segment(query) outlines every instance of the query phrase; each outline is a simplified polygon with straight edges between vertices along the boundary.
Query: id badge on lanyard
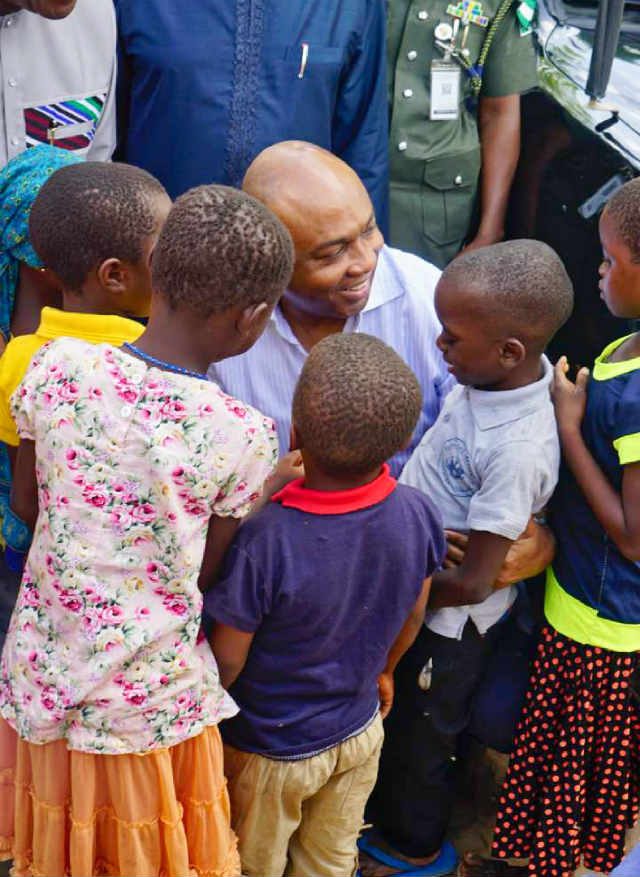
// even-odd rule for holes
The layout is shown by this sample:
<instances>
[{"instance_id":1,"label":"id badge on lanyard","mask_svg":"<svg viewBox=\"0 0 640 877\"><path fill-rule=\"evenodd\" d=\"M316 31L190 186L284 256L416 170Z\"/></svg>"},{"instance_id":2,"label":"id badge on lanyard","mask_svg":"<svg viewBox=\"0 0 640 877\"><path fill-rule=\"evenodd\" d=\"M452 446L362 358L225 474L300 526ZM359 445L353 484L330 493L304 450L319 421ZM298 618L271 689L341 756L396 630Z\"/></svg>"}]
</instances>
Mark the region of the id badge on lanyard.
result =
<instances>
[{"instance_id":1,"label":"id badge on lanyard","mask_svg":"<svg viewBox=\"0 0 640 877\"><path fill-rule=\"evenodd\" d=\"M441 120L457 120L459 112L461 68L455 61L444 59L432 60L430 74L430 120L434 121Z\"/></svg>"}]
</instances>

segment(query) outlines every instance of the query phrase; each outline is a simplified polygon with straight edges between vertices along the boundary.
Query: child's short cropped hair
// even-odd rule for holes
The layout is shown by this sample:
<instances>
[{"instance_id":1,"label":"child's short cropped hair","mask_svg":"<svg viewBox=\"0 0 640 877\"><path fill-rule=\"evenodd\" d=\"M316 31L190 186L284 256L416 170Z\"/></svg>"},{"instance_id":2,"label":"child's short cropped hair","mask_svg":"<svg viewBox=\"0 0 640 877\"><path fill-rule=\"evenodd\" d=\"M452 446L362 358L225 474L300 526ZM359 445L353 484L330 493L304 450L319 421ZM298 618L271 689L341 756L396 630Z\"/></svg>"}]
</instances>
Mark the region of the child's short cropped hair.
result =
<instances>
[{"instance_id":1,"label":"child's short cropped hair","mask_svg":"<svg viewBox=\"0 0 640 877\"><path fill-rule=\"evenodd\" d=\"M32 207L29 222L29 232L34 249L45 266L54 271L67 289L76 291L80 289L90 272L106 259L115 258L135 264L142 258L144 240L154 232L158 223L156 204L159 197L168 198L166 191L159 181L146 171L130 165L107 162L83 162L58 169L42 187Z\"/></svg>"},{"instance_id":2,"label":"child's short cropped hair","mask_svg":"<svg viewBox=\"0 0 640 877\"><path fill-rule=\"evenodd\" d=\"M531 239L508 241L463 253L445 268L442 277L477 297L481 308L488 321L506 334L513 335L527 342L533 352L542 351L571 314L574 300L573 285L560 258L554 250L543 242Z\"/></svg>"},{"instance_id":3,"label":"child's short cropped hair","mask_svg":"<svg viewBox=\"0 0 640 877\"><path fill-rule=\"evenodd\" d=\"M219 185L205 185L190 190L177 199L171 210L154 252L152 275L154 290L164 296L172 308L189 308L205 317L233 306L248 307L264 302L275 303L284 291L293 271L293 245L289 232L278 218L264 205L242 191Z\"/></svg>"},{"instance_id":4,"label":"child's short cropped hair","mask_svg":"<svg viewBox=\"0 0 640 877\"><path fill-rule=\"evenodd\" d=\"M630 251L634 261L640 262L640 177L628 182L617 191L608 202L605 209L607 217L611 219L620 237Z\"/></svg>"},{"instance_id":5,"label":"child's short cropped hair","mask_svg":"<svg viewBox=\"0 0 640 877\"><path fill-rule=\"evenodd\" d=\"M361 333L337 333L326 338L313 347L300 374L293 399L293 421L302 447L308 451L316 464L325 474L337 476L364 474L374 469L407 445L416 424L422 407L422 392L415 375L395 351L377 338Z\"/></svg>"}]
</instances>

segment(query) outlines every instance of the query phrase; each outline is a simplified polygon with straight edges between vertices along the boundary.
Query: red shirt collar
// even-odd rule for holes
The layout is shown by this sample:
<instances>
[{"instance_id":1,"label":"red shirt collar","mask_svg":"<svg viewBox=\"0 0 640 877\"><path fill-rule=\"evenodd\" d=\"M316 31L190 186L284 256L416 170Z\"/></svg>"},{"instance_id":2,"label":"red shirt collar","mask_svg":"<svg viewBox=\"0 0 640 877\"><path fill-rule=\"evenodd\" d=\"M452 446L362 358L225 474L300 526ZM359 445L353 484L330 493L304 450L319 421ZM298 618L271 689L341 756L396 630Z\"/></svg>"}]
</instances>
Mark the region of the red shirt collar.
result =
<instances>
[{"instance_id":1,"label":"red shirt collar","mask_svg":"<svg viewBox=\"0 0 640 877\"><path fill-rule=\"evenodd\" d=\"M389 466L384 463L381 474L371 482L355 488L333 491L324 491L305 488L303 479L296 479L272 496L272 501L279 502L284 506L315 514L343 514L367 508L381 502L389 496L395 488L397 482L389 473Z\"/></svg>"}]
</instances>

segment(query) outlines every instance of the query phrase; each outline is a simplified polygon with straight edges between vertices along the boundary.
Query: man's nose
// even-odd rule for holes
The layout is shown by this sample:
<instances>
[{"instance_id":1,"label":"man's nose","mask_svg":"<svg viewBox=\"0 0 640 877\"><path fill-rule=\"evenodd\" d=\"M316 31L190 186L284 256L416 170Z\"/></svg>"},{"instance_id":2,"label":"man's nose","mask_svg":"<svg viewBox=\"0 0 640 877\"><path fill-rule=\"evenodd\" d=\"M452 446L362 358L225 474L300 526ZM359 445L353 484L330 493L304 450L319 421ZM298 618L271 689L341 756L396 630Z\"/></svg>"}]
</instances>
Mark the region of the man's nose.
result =
<instances>
[{"instance_id":1,"label":"man's nose","mask_svg":"<svg viewBox=\"0 0 640 877\"><path fill-rule=\"evenodd\" d=\"M377 261L379 248L376 248L375 242L360 238L357 242L349 272L354 275L362 275L370 273L374 270Z\"/></svg>"}]
</instances>

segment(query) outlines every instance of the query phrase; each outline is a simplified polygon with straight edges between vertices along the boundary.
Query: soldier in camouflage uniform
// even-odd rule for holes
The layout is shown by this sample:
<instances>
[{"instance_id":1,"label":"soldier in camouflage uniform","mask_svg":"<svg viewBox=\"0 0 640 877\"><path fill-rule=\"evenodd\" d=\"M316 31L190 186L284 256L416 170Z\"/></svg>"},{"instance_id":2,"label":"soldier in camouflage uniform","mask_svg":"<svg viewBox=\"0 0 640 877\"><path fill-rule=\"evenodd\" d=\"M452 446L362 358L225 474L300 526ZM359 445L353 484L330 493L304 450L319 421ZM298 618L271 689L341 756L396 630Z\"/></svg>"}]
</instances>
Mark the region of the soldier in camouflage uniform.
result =
<instances>
[{"instance_id":1,"label":"soldier in camouflage uniform","mask_svg":"<svg viewBox=\"0 0 640 877\"><path fill-rule=\"evenodd\" d=\"M531 34L521 35L526 28L522 12L530 14L532 0L523 3L495 0L388 0L388 59L390 100L391 245L417 254L443 268L465 244L482 247L502 239L507 200L520 149L520 94L536 86L536 57ZM468 239L480 184L479 225L473 241Z\"/></svg>"}]
</instances>

